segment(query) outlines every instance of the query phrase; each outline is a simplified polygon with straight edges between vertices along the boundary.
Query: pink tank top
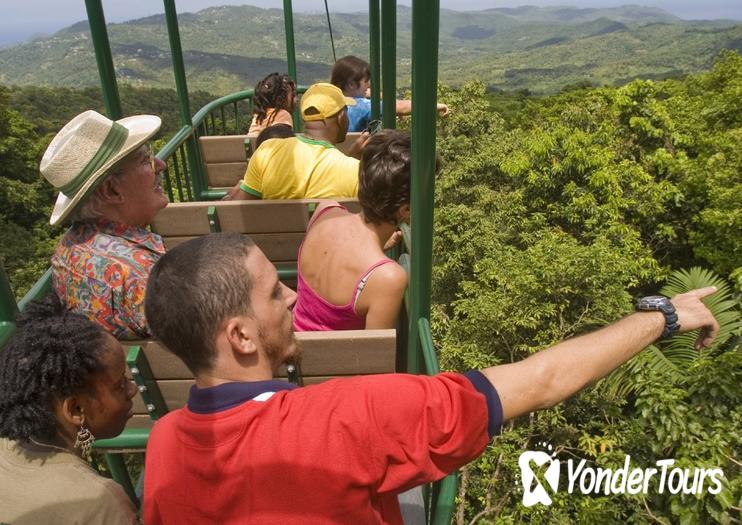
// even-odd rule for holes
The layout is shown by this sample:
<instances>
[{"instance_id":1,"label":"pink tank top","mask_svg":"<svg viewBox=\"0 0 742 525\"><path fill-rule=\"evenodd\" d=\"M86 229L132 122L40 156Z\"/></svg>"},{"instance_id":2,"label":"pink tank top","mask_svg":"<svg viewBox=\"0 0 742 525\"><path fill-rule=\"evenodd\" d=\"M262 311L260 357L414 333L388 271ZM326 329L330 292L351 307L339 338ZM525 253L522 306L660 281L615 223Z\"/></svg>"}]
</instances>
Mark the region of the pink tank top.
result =
<instances>
[{"instance_id":1,"label":"pink tank top","mask_svg":"<svg viewBox=\"0 0 742 525\"><path fill-rule=\"evenodd\" d=\"M317 294L304 279L300 270L301 254L301 246L298 253L297 291L297 297L293 312L293 323L295 331L325 331L365 329L365 317L358 316L355 311L355 306L359 296L372 272L379 266L393 261L387 258L377 261L362 274L357 283L352 301L345 305L339 306L330 303ZM317 219L327 210L338 208L345 210L342 205L331 205L324 208L312 217L307 228L307 232Z\"/></svg>"}]
</instances>

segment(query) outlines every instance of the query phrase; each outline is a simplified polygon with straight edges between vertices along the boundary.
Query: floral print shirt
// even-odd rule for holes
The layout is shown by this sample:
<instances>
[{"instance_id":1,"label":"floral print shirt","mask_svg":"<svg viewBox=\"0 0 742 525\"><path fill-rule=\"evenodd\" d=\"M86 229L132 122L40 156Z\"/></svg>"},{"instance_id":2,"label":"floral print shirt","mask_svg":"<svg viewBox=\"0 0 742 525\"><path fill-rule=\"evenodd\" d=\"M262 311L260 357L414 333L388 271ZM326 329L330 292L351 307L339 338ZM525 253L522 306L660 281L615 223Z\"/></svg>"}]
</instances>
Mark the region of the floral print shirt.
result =
<instances>
[{"instance_id":1,"label":"floral print shirt","mask_svg":"<svg viewBox=\"0 0 742 525\"><path fill-rule=\"evenodd\" d=\"M84 315L102 326L118 339L133 339L147 337L149 333L144 313L144 301L147 279L152 267L166 251L161 237L143 228L99 219L98 220L75 222L60 240L51 259L53 288L61 300L68 308Z\"/></svg>"}]
</instances>

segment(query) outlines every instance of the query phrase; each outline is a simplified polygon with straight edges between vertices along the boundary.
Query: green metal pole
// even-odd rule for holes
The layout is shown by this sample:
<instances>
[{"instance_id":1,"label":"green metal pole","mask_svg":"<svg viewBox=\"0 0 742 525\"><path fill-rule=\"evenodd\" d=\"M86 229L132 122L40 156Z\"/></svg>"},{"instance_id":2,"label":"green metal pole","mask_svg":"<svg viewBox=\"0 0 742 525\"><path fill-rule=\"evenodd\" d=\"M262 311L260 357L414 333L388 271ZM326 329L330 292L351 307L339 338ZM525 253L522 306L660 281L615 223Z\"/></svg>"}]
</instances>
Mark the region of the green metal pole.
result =
<instances>
[{"instance_id":1,"label":"green metal pole","mask_svg":"<svg viewBox=\"0 0 742 525\"><path fill-rule=\"evenodd\" d=\"M139 507L139 500L136 495L134 487L132 484L131 479L122 454L105 453L105 458L113 479L122 487L124 491L134 504L135 506Z\"/></svg>"},{"instance_id":2,"label":"green metal pole","mask_svg":"<svg viewBox=\"0 0 742 525\"><path fill-rule=\"evenodd\" d=\"M381 27L382 77L383 81L382 88L384 105L383 106L383 128L396 128L396 0L382 0L381 23Z\"/></svg>"},{"instance_id":3,"label":"green metal pole","mask_svg":"<svg viewBox=\"0 0 742 525\"><path fill-rule=\"evenodd\" d=\"M176 89L178 96L181 125L192 127L192 122L188 91L179 30L177 14L174 0L164 0L165 15L171 52ZM199 201L202 194L207 188L204 171L198 153L195 130L185 142L187 160L192 179L195 198Z\"/></svg>"},{"instance_id":4,"label":"green metal pole","mask_svg":"<svg viewBox=\"0 0 742 525\"><path fill-rule=\"evenodd\" d=\"M4 344L11 335L15 327L14 323L18 308L7 275L3 267L0 265L0 349Z\"/></svg>"},{"instance_id":5,"label":"green metal pole","mask_svg":"<svg viewBox=\"0 0 742 525\"><path fill-rule=\"evenodd\" d=\"M412 57L413 61L412 76L413 109L412 118L412 152L411 167L412 185L411 190L412 224L411 290L410 327L408 343L408 372L419 373L423 370L421 355L418 323L421 318L429 318L431 285L434 187L436 148L436 101L439 21L439 0L412 0Z\"/></svg>"},{"instance_id":6,"label":"green metal pole","mask_svg":"<svg viewBox=\"0 0 742 525\"><path fill-rule=\"evenodd\" d=\"M112 57L101 0L85 0L86 7L93 45L95 51L97 66L99 72L105 109L110 119L117 120L123 116Z\"/></svg>"},{"instance_id":7,"label":"green metal pole","mask_svg":"<svg viewBox=\"0 0 742 525\"><path fill-rule=\"evenodd\" d=\"M285 27L286 52L289 77L293 79L296 86L298 86L298 82L294 32L292 0L283 0L284 23ZM298 131L303 127L298 104L293 113L294 129Z\"/></svg>"},{"instance_id":8,"label":"green metal pole","mask_svg":"<svg viewBox=\"0 0 742 525\"><path fill-rule=\"evenodd\" d=\"M381 70L380 65L380 5L379 0L369 0L369 56L371 79L371 119L378 119L380 115Z\"/></svg>"}]
</instances>

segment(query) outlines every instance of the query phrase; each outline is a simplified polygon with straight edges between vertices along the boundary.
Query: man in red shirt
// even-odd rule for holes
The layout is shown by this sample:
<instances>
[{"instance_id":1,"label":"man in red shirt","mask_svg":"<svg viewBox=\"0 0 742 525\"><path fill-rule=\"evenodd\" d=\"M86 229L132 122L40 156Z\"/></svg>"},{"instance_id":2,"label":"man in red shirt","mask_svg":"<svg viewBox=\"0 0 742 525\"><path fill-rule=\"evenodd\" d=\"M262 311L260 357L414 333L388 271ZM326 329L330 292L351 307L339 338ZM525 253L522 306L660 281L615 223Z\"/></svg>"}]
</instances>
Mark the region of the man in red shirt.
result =
<instances>
[{"instance_id":1,"label":"man in red shirt","mask_svg":"<svg viewBox=\"0 0 742 525\"><path fill-rule=\"evenodd\" d=\"M717 322L699 299L716 291L711 287L676 296L672 302L664 298L648 298L639 303L646 312L636 313L594 333L568 340L522 361L463 374L445 373L432 377L397 374L341 379L299 389L272 377L282 363L300 356L294 337L290 309L296 295L279 282L274 267L248 237L237 234L213 234L181 244L162 257L151 272L144 309L154 335L185 362L197 379L185 407L170 413L154 424L146 452L144 519L148 525L163 523L342 524L402 523L397 493L442 477L477 457L504 421L535 410L552 406L602 377L661 336L702 327L698 345L708 346L718 331Z\"/></svg>"}]
</instances>

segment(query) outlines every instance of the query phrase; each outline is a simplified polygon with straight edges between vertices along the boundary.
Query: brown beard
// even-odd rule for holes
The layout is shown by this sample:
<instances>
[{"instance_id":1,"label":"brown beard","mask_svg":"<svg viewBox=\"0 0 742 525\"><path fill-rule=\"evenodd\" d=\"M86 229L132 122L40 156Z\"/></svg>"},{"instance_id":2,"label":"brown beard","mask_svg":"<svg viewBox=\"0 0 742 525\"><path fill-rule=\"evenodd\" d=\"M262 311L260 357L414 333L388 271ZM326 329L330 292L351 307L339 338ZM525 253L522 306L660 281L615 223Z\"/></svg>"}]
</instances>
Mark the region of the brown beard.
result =
<instances>
[{"instance_id":1,"label":"brown beard","mask_svg":"<svg viewBox=\"0 0 742 525\"><path fill-rule=\"evenodd\" d=\"M287 343L283 344L274 341L270 341L266 336L266 332L261 325L258 329L258 338L267 358L270 360L273 370L276 371L282 365L291 362L300 364L303 352L301 348L298 344L292 329L290 339ZM293 344L296 350L292 353L287 353L287 347Z\"/></svg>"}]
</instances>

